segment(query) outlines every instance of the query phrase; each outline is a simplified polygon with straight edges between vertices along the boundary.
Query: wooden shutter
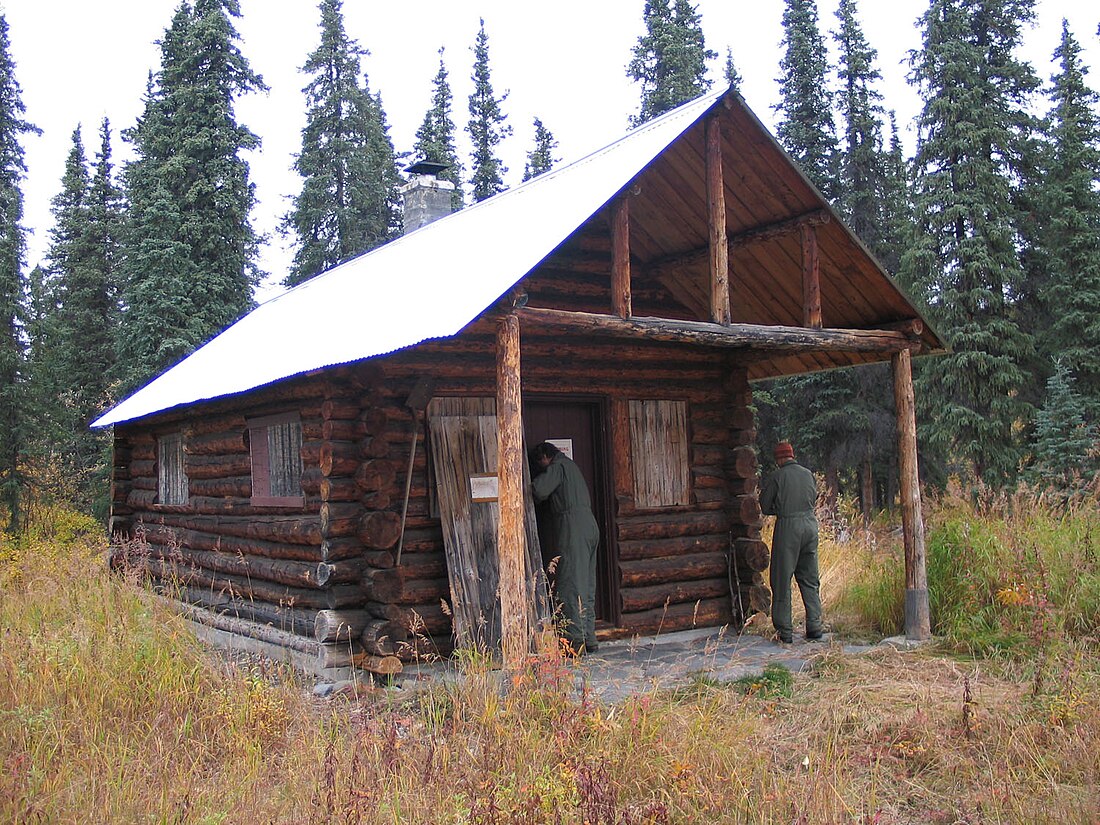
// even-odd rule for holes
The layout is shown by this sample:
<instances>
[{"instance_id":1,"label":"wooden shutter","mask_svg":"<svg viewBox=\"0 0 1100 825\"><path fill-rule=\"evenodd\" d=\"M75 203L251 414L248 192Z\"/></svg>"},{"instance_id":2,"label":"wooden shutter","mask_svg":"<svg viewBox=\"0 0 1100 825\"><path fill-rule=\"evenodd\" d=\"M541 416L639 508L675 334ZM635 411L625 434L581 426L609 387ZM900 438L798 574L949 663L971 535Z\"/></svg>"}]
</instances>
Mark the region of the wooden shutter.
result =
<instances>
[{"instance_id":1,"label":"wooden shutter","mask_svg":"<svg viewBox=\"0 0 1100 825\"><path fill-rule=\"evenodd\" d=\"M635 507L644 508L689 505L690 501L690 470L687 428L686 403L682 401L660 400L632 401L629 405L632 461L634 479Z\"/></svg>"},{"instance_id":2,"label":"wooden shutter","mask_svg":"<svg viewBox=\"0 0 1100 825\"><path fill-rule=\"evenodd\" d=\"M497 533L499 506L497 502L473 502L469 478L474 475L497 474L498 436L494 399L447 399L445 403L433 403L428 407L432 460L436 479L452 600L457 646L486 650L498 649L501 644ZM525 480L526 559L529 627L536 628L550 617L547 581L542 565L530 488L529 470L525 461L524 472Z\"/></svg>"},{"instance_id":3,"label":"wooden shutter","mask_svg":"<svg viewBox=\"0 0 1100 825\"><path fill-rule=\"evenodd\" d=\"M304 502L301 486L302 463L301 458L302 437L300 420L297 412L279 415L248 420L252 478L252 493L251 502L253 506L301 506Z\"/></svg>"},{"instance_id":4,"label":"wooden shutter","mask_svg":"<svg viewBox=\"0 0 1100 825\"><path fill-rule=\"evenodd\" d=\"M186 505L189 499L188 480L184 465L183 438L182 433L173 433L159 437L157 458L158 474L158 503L168 505Z\"/></svg>"}]
</instances>

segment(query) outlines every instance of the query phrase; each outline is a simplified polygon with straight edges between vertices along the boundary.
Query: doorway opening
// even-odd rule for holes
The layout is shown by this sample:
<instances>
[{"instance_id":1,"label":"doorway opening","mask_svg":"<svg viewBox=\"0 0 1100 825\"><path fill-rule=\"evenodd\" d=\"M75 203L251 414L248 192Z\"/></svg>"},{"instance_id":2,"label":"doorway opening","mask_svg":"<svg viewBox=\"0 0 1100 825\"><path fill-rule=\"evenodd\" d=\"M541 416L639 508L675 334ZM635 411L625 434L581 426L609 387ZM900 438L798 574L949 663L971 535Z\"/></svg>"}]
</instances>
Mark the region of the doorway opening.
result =
<instances>
[{"instance_id":1,"label":"doorway opening","mask_svg":"<svg viewBox=\"0 0 1100 825\"><path fill-rule=\"evenodd\" d=\"M612 519L607 405L604 399L567 396L526 396L523 401L523 418L527 449L545 441L552 441L576 463L586 482L592 501L593 512L600 529L600 542L597 554L596 627L617 627L620 620L619 586ZM535 505L544 566L555 556L551 522L542 509L545 505Z\"/></svg>"}]
</instances>

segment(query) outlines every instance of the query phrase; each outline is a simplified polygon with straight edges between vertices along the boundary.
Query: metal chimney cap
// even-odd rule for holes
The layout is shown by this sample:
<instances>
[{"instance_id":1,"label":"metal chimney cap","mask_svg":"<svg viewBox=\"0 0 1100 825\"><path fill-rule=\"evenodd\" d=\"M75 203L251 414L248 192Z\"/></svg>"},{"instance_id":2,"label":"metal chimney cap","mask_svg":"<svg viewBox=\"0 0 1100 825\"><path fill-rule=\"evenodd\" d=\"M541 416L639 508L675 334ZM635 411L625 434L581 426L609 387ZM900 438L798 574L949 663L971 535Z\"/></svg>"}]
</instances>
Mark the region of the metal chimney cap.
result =
<instances>
[{"instance_id":1,"label":"metal chimney cap","mask_svg":"<svg viewBox=\"0 0 1100 825\"><path fill-rule=\"evenodd\" d=\"M414 175L429 175L434 177L450 168L450 164L436 162L427 160L420 160L407 167L404 171L409 174Z\"/></svg>"}]
</instances>

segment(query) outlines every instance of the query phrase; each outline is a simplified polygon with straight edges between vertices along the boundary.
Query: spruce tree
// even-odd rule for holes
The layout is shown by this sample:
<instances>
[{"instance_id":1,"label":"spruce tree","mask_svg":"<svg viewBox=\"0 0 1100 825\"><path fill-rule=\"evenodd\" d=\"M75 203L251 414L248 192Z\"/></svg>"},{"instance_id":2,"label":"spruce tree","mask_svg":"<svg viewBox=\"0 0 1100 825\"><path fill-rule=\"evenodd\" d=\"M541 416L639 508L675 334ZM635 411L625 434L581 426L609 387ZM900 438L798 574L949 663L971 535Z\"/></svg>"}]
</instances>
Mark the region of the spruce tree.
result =
<instances>
[{"instance_id":1,"label":"spruce tree","mask_svg":"<svg viewBox=\"0 0 1100 825\"><path fill-rule=\"evenodd\" d=\"M1094 409L1100 409L1100 189L1100 123L1096 112L1100 97L1085 83L1088 67L1082 62L1080 46L1063 20L1062 40L1054 55L1060 67L1048 92L1053 105L1047 120L1048 145L1037 186L1036 233L1042 252L1036 277L1041 307L1038 323L1050 332L1039 339L1047 359L1060 357L1073 372L1078 389ZM1100 420L1100 415L1093 413L1092 420Z\"/></svg>"},{"instance_id":2,"label":"spruce tree","mask_svg":"<svg viewBox=\"0 0 1100 825\"><path fill-rule=\"evenodd\" d=\"M731 48L727 48L726 60L724 70L724 78L726 82L733 91L740 93L741 86L743 82L743 78L736 68Z\"/></svg>"},{"instance_id":3,"label":"spruce tree","mask_svg":"<svg viewBox=\"0 0 1100 825\"><path fill-rule=\"evenodd\" d=\"M432 103L415 135L414 153L418 159L446 165L447 169L438 176L454 184L455 189L452 195L452 209L457 210L463 208L464 200L462 179L465 169L459 159L456 146L455 129L452 113L453 98L449 83L449 77L443 58L444 49L439 50L440 60L439 69L433 81Z\"/></svg>"},{"instance_id":4,"label":"spruce tree","mask_svg":"<svg viewBox=\"0 0 1100 825\"><path fill-rule=\"evenodd\" d=\"M688 0L646 0L644 7L645 34L640 36L627 69L627 77L641 84L641 100L639 113L630 119L636 127L705 93L711 85L707 77L707 60L718 58L717 54L706 48L701 23L701 17Z\"/></svg>"},{"instance_id":5,"label":"spruce tree","mask_svg":"<svg viewBox=\"0 0 1100 825\"><path fill-rule=\"evenodd\" d=\"M777 136L780 142L810 180L831 202L837 194L835 171L837 147L831 97L827 81L828 57L825 42L820 32L815 0L786 0L782 21L784 54L780 62L781 74L779 78L781 101L776 107L782 118L777 128Z\"/></svg>"},{"instance_id":6,"label":"spruce tree","mask_svg":"<svg viewBox=\"0 0 1100 825\"><path fill-rule=\"evenodd\" d=\"M1033 0L933 0L921 20L924 48L913 54L911 81L917 84L924 100L915 165L916 238L903 257L902 276L927 303L932 318L954 351L922 365L918 381L924 440L974 477L996 485L1013 477L1022 455L1018 426L1031 413L1021 394L1028 379L1021 365L1034 347L1032 337L1019 325L1015 295L1024 274L1019 256L1019 217L1015 202L1018 180L1027 170L1027 144L1034 128L1027 111L1030 93L1039 85L1031 68L1014 57L1022 26L1033 19Z\"/></svg>"},{"instance_id":7,"label":"spruce tree","mask_svg":"<svg viewBox=\"0 0 1100 825\"><path fill-rule=\"evenodd\" d=\"M499 144L513 132L501 107L507 96L507 92L497 100L491 82L489 62L488 39L482 18L474 47L475 60L472 77L474 89L469 98L469 109L470 119L467 127L473 146L470 183L475 202L480 202L504 190L504 178L507 168L496 154Z\"/></svg>"},{"instance_id":8,"label":"spruce tree","mask_svg":"<svg viewBox=\"0 0 1100 825\"><path fill-rule=\"evenodd\" d=\"M554 150L558 145L552 134L543 124L539 118L535 117L533 121L534 129L534 148L528 153L524 173L523 180L526 181L550 170L559 159L553 156Z\"/></svg>"},{"instance_id":9,"label":"spruce tree","mask_svg":"<svg viewBox=\"0 0 1100 825\"><path fill-rule=\"evenodd\" d=\"M1088 489L1100 467L1095 451L1100 437L1095 426L1086 420L1087 402L1075 391L1073 373L1064 361L1058 359L1054 364L1054 370L1046 385L1045 401L1037 413L1034 439L1032 443L1032 461L1026 473L1027 479L1034 484L1067 492L1076 492Z\"/></svg>"},{"instance_id":10,"label":"spruce tree","mask_svg":"<svg viewBox=\"0 0 1100 825\"><path fill-rule=\"evenodd\" d=\"M21 332L25 243L25 230L21 222L23 218L23 199L21 184L26 172L23 148L20 141L24 134L37 134L39 130L23 118L25 108L10 49L9 30L5 15L0 12L0 505L7 508L7 531L13 532L20 523L21 478L20 462L25 430L25 401L21 384L24 364L24 344Z\"/></svg>"},{"instance_id":11,"label":"spruce tree","mask_svg":"<svg viewBox=\"0 0 1100 825\"><path fill-rule=\"evenodd\" d=\"M292 287L348 259L383 244L400 233L399 177L394 149L386 129L380 98L372 97L366 77L361 78L361 57L367 53L345 31L341 0L321 0L321 41L301 70L312 77L304 89L308 119L302 133L302 148L294 167L304 180L302 190L284 221L284 230L297 236L297 248L290 272L282 283Z\"/></svg>"},{"instance_id":12,"label":"spruce tree","mask_svg":"<svg viewBox=\"0 0 1100 825\"><path fill-rule=\"evenodd\" d=\"M124 252L124 305L127 313L118 340L119 368L124 385L131 389L185 356L235 321L253 306L251 290L262 274L257 265L259 240L248 218L256 196L242 152L258 148L259 138L235 120L234 103L239 94L267 89L236 46L238 35L231 20L240 16L238 0L196 0L194 7L182 2L161 42L161 69L150 81L142 117L126 135L137 157L127 165L124 176L130 205Z\"/></svg>"}]
</instances>

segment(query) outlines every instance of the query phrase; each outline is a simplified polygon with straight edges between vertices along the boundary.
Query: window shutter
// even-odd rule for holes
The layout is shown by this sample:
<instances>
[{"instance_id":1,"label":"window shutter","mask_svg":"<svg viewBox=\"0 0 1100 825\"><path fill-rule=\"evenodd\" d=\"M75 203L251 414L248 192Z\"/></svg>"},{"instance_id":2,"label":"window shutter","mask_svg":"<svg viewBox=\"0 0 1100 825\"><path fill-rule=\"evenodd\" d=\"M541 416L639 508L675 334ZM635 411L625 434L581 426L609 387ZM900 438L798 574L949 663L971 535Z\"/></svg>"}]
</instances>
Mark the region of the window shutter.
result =
<instances>
[{"instance_id":1,"label":"window shutter","mask_svg":"<svg viewBox=\"0 0 1100 825\"><path fill-rule=\"evenodd\" d=\"M182 432L158 437L157 465L158 469L158 503L168 505L186 505L189 499L188 480L185 470Z\"/></svg>"},{"instance_id":2,"label":"window shutter","mask_svg":"<svg viewBox=\"0 0 1100 825\"><path fill-rule=\"evenodd\" d=\"M635 506L642 508L689 505L690 501L690 468L687 429L686 402L666 400L632 401L629 406L632 458L635 493Z\"/></svg>"}]
</instances>

